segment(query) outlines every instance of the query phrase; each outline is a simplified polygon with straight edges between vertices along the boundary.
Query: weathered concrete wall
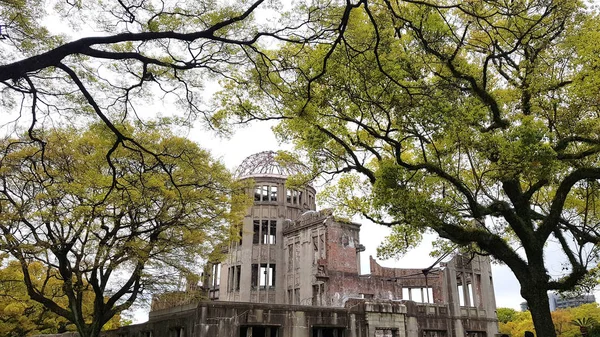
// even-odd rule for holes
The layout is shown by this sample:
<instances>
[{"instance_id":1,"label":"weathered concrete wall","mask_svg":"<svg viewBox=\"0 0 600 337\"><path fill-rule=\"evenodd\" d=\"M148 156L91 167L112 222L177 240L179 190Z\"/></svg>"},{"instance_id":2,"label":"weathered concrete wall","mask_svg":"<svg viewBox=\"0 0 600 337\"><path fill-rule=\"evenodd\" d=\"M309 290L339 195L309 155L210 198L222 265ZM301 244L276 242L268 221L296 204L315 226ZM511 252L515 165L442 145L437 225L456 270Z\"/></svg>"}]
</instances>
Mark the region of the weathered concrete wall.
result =
<instances>
[{"instance_id":1,"label":"weathered concrete wall","mask_svg":"<svg viewBox=\"0 0 600 337\"><path fill-rule=\"evenodd\" d=\"M284 236L283 234L285 223L296 219L305 211L315 209L314 188L307 186L301 189L289 191L296 193L293 200L288 200L288 190L285 184L286 178L276 176L252 176L257 187L267 186L276 190L277 200L264 200L256 201L248 210L242 224L242 244L233 243L229 249L229 253L222 263L219 291L219 300L228 301L237 301L261 303L287 303L285 272ZM266 264L270 266L275 266L275 284L271 287L252 286L257 275L252 272L252 264L257 265ZM262 224L264 220L277 222L276 229L275 242L267 244L262 242L262 235L259 239L259 243L255 243L254 236L254 221L258 221ZM231 267L235 268L237 266L241 266L239 287L232 288L229 284ZM254 188L247 192L254 195Z\"/></svg>"},{"instance_id":2,"label":"weathered concrete wall","mask_svg":"<svg viewBox=\"0 0 600 337\"><path fill-rule=\"evenodd\" d=\"M149 332L153 336L204 337L246 337L249 328L256 329L253 337L263 337L257 331L264 333L265 329L272 329L277 331L277 336L294 337L312 337L317 329L338 329L343 332L345 337L374 337L376 328L391 328L401 332L400 337L417 337L404 335L404 325L406 308L400 303L369 302L353 300L346 308L331 308L304 306L255 304L249 303L221 302L205 302L198 304L196 308L184 307L153 313L148 323L134 325L103 333L103 337L130 337L147 336Z\"/></svg>"},{"instance_id":3,"label":"weathered concrete wall","mask_svg":"<svg viewBox=\"0 0 600 337\"><path fill-rule=\"evenodd\" d=\"M424 288L422 289L432 288L432 292L433 298L429 300L434 303L447 303L446 291L444 274L440 268L434 268L427 271L427 276L423 273L423 269L415 269L393 268L383 267L378 264L374 258L370 257L371 276L386 279L392 279L396 281L401 288ZM400 297L405 300L410 300L410 298L402 298L401 294Z\"/></svg>"}]
</instances>

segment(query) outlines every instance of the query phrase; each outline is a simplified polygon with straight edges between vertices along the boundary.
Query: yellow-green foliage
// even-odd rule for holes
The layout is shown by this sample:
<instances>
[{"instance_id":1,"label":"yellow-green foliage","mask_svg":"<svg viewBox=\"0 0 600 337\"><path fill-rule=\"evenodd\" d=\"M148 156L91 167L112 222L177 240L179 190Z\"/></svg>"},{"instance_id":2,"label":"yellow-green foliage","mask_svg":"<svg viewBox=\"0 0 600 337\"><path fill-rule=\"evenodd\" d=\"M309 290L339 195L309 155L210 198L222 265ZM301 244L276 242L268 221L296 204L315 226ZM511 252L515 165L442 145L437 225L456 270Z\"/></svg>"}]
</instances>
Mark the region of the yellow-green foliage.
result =
<instances>
[{"instance_id":1,"label":"yellow-green foliage","mask_svg":"<svg viewBox=\"0 0 600 337\"><path fill-rule=\"evenodd\" d=\"M177 272L189 276L216 247L229 240L229 224L240 223L250 197L243 193L243 186L235 182L222 163L212 158L208 152L189 140L173 135L169 129L153 122L139 125L121 124L117 126L124 138L131 137L136 140L119 139L103 124L95 124L83 129L68 128L51 130L38 135L44 142L43 149L39 142L11 139L4 140L5 153L0 164L0 179L5 187L1 192L0 247L22 263L35 262L25 275L32 279L30 290L41 294L49 301L46 306L75 325L82 336L93 336L113 316L128 308L143 290L158 290L168 286L173 279L163 274ZM57 297L43 290L44 279L63 292ZM48 271L38 283L36 270L40 265ZM19 306L11 305L5 310L13 315L18 314ZM144 286L137 289L138 282Z\"/></svg>"},{"instance_id":2,"label":"yellow-green foliage","mask_svg":"<svg viewBox=\"0 0 600 337\"><path fill-rule=\"evenodd\" d=\"M8 261L0 259L3 266L0 270L0 336L11 337L22 337L40 334L53 334L68 331L75 331L75 326L64 318L51 312L41 304L30 299L23 281L23 275L20 265L17 261ZM56 277L52 277L47 282L44 288L47 296L65 306L68 301L61 289L61 283ZM29 269L37 286L44 282L48 269L39 262L33 262L29 264ZM120 326L120 315L116 315L102 328L106 330L114 329ZM93 294L89 293L85 296L84 311L88 316L92 311L92 304Z\"/></svg>"},{"instance_id":3,"label":"yellow-green foliage","mask_svg":"<svg viewBox=\"0 0 600 337\"><path fill-rule=\"evenodd\" d=\"M552 312L552 321L554 325L557 337L578 337L582 335L579 328L574 322L578 320L588 320L591 322L600 322L600 308L598 303L588 303L574 308L558 309ZM518 312L509 308L497 308L497 312L499 321L499 332L508 334L512 336L523 336L525 331L534 331L532 319L530 311L522 312Z\"/></svg>"}]
</instances>

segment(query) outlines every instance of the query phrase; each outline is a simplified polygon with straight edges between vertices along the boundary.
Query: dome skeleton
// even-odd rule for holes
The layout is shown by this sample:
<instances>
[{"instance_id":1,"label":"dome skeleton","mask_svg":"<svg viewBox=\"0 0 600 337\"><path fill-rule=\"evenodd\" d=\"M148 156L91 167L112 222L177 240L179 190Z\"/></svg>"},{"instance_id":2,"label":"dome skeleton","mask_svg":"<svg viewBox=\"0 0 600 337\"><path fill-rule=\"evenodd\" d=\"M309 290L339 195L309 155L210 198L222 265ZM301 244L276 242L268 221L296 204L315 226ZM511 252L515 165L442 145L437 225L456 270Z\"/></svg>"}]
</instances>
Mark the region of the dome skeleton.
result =
<instances>
[{"instance_id":1,"label":"dome skeleton","mask_svg":"<svg viewBox=\"0 0 600 337\"><path fill-rule=\"evenodd\" d=\"M264 151L252 155L243 160L236 170L235 175L238 179L260 176L269 176L286 177L298 174L306 173L309 171L306 166L298 163L288 163L284 166L276 160L277 152L273 151Z\"/></svg>"}]
</instances>

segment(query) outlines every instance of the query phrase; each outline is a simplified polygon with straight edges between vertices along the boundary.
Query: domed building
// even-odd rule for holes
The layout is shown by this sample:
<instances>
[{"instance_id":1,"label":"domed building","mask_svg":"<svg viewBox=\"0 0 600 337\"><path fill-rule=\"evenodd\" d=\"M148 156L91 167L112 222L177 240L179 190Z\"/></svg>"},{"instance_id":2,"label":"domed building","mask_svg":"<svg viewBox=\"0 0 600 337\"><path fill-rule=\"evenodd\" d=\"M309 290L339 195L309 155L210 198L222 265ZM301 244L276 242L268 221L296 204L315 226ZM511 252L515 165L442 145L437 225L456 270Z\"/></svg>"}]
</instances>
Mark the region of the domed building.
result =
<instances>
[{"instance_id":1,"label":"domed building","mask_svg":"<svg viewBox=\"0 0 600 337\"><path fill-rule=\"evenodd\" d=\"M254 203L249 209L241 225L239 241L231 243L226 259L221 262L219 296L219 300L261 303L286 303L286 280L284 276L285 262L284 228L286 223L290 223L297 219L303 212L316 210L315 189L309 185L299 189L288 188L285 183L288 177L295 174L306 173L306 168L300 164L283 166L276 161L276 152L266 151L249 156L241 163L236 172L237 178L241 180L253 179L255 188L248 192L253 194Z\"/></svg>"},{"instance_id":2,"label":"domed building","mask_svg":"<svg viewBox=\"0 0 600 337\"><path fill-rule=\"evenodd\" d=\"M221 261L215 261L202 289L208 291L210 301L182 301L173 305L153 306L148 322L104 333L104 337L163 336L186 337L455 337L494 337L498 330L490 261L488 257L457 255L437 265L414 269L382 267L373 257L369 259L370 274L361 274L360 254L365 248L360 242L360 224L335 217L331 210L316 211L315 190L312 186L293 188L286 186L287 177L308 172L302 164L284 165L277 163L275 152L261 152L245 159L235 172L239 180L253 180L247 192L255 200L240 225L240 237L231 242Z\"/></svg>"}]
</instances>

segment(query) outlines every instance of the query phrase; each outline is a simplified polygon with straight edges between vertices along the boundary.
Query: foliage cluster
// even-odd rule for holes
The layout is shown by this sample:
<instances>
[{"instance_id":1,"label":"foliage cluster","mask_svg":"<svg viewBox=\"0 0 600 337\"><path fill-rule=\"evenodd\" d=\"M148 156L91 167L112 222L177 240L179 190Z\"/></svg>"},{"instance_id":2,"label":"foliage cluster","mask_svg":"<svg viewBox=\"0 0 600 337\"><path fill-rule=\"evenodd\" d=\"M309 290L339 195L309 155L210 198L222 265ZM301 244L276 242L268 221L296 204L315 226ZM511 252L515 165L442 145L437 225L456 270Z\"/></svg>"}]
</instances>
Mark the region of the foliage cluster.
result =
<instances>
[{"instance_id":1,"label":"foliage cluster","mask_svg":"<svg viewBox=\"0 0 600 337\"><path fill-rule=\"evenodd\" d=\"M27 293L27 289L23 281L23 274L19 261L8 261L0 259L0 264L4 266L0 270L0 335L8 337L22 337L43 334L54 334L76 330L75 324L52 312L41 304L30 299ZM28 268L31 272L33 281L37 287L41 286L41 282L47 282L44 288L47 296L66 306L68 300L62 291L61 283L56 275L46 281L46 276L49 271L46 266L38 262L32 262ZM90 291L85 297L83 309L87 316L92 313L93 295ZM121 324L121 316L117 313L102 329L107 330L118 328Z\"/></svg>"},{"instance_id":2,"label":"foliage cluster","mask_svg":"<svg viewBox=\"0 0 600 337\"><path fill-rule=\"evenodd\" d=\"M83 129L68 128L56 129L38 135L39 140L6 138L2 143L3 152L0 161L0 249L18 261L28 296L56 314L73 323L81 336L95 336L110 320L149 292L171 290L178 285L179 277L199 272L199 263L229 237L229 223L239 223L249 199L245 194L237 193L241 188L224 166L193 142L174 135L169 129L158 124L119 125L120 132L147 144L144 151L114 142L115 134L105 124L95 124ZM59 289L61 297L54 297L53 288ZM44 266L45 273L39 273L39 265Z\"/></svg>"},{"instance_id":3,"label":"foliage cluster","mask_svg":"<svg viewBox=\"0 0 600 337\"><path fill-rule=\"evenodd\" d=\"M598 303L589 303L576 307L556 310L551 313L557 337L579 337L582 335L579 327L582 323L588 322L591 324L583 324L589 327L589 337L596 337L600 336L600 308ZM498 308L497 313L499 321L499 332L515 336L523 336L525 331L535 331L530 311L520 312L510 308Z\"/></svg>"}]
</instances>

